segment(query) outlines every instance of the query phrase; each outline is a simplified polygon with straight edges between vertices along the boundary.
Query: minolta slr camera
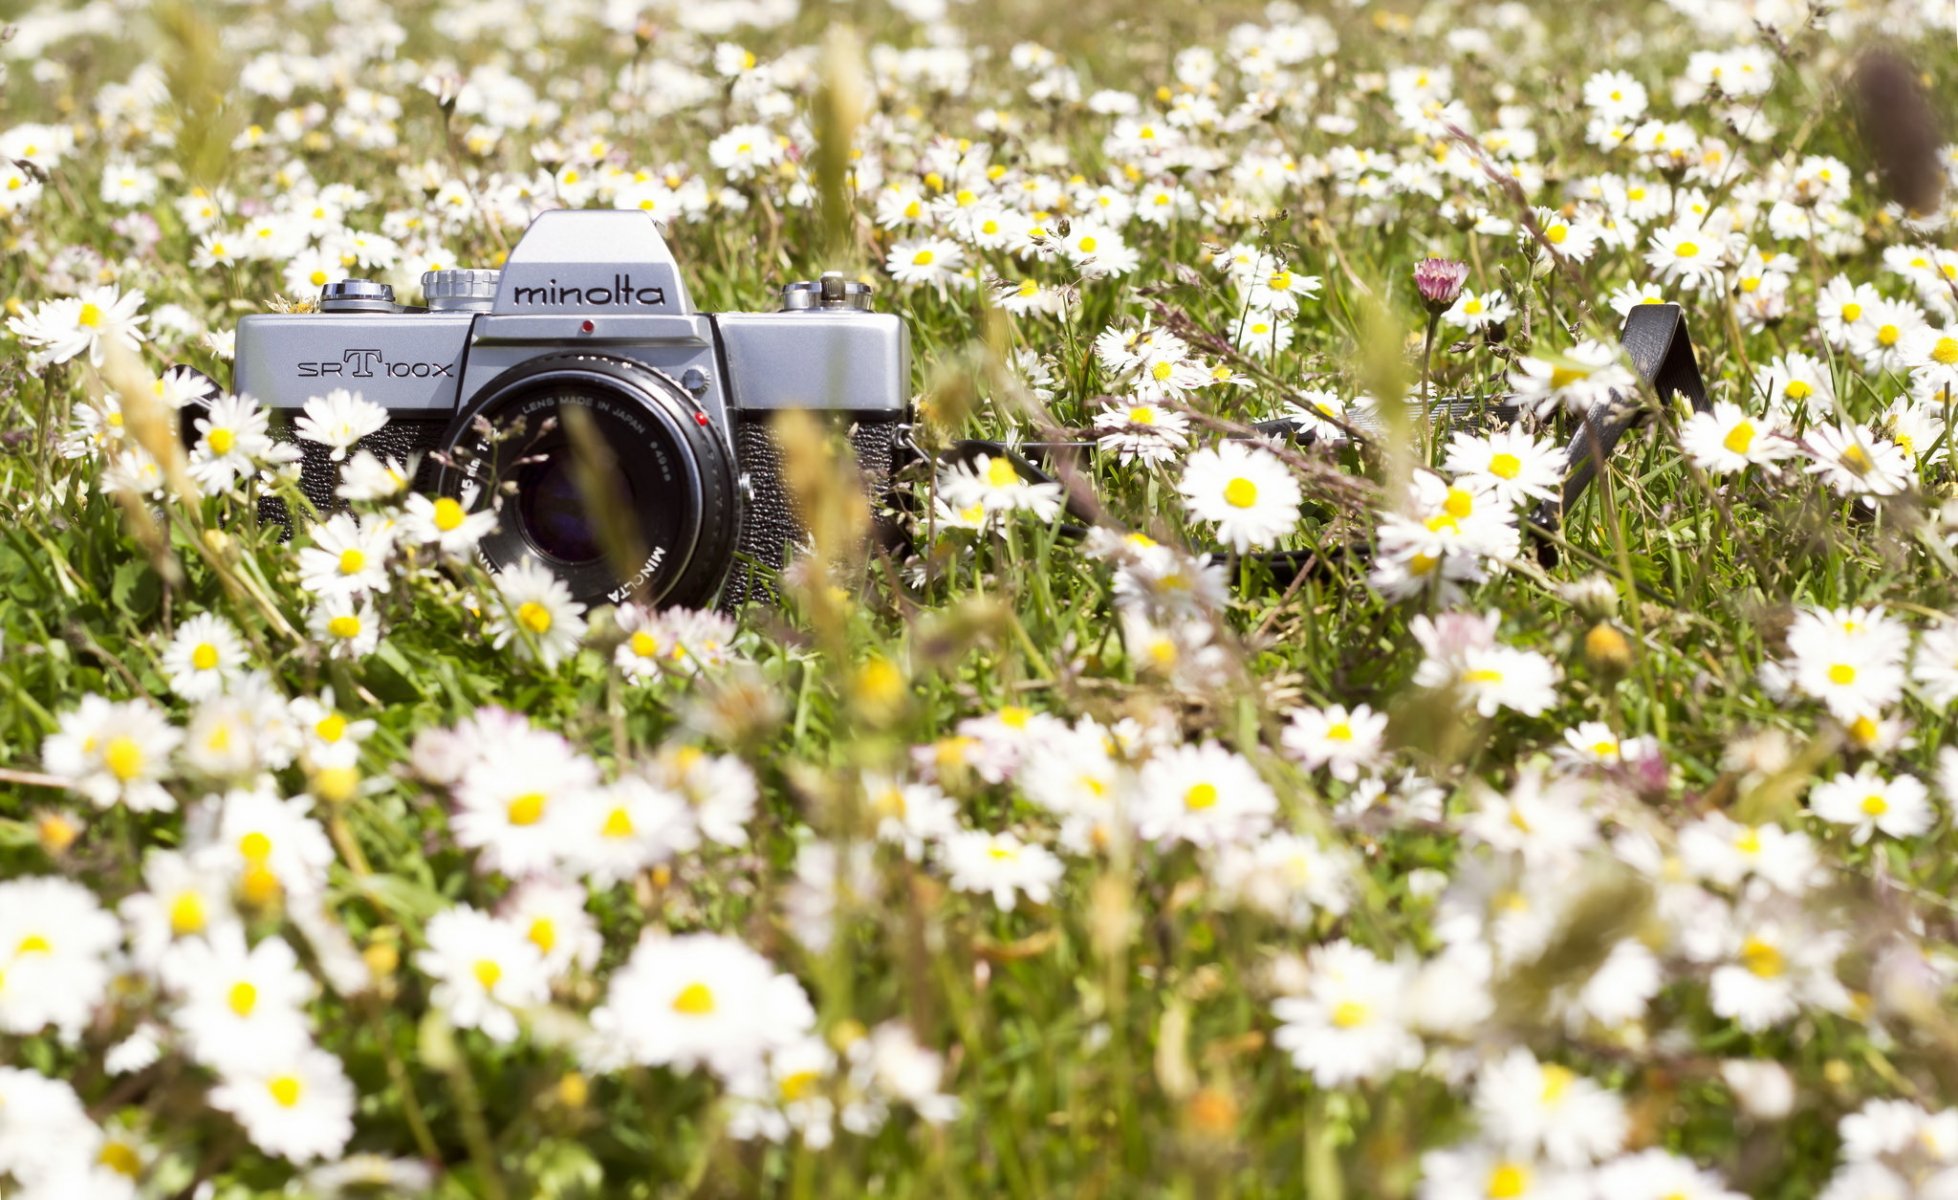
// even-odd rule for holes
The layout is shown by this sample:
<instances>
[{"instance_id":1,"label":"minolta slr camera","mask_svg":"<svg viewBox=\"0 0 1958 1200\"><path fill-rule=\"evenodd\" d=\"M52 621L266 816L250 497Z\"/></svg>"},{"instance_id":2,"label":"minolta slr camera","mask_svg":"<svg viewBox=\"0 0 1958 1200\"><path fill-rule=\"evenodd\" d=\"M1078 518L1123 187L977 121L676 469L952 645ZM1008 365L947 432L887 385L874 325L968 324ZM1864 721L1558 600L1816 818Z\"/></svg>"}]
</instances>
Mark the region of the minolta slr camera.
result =
<instances>
[{"instance_id":1,"label":"minolta slr camera","mask_svg":"<svg viewBox=\"0 0 1958 1200\"><path fill-rule=\"evenodd\" d=\"M496 505L500 525L479 547L483 564L494 573L528 557L548 565L587 604L627 600L697 607L746 599L802 536L787 493L770 418L788 409L824 413L848 434L872 499L887 489L909 398L909 334L903 318L871 311L869 287L834 275L786 287L778 312L699 313L654 220L639 211L561 211L538 215L500 270L439 270L423 276L424 309L396 304L389 286L356 278L329 282L314 312L247 316L237 330L234 390L268 405L285 429L308 400L336 388L350 388L390 411L390 423L362 444L383 459L423 459L415 487L456 498L469 510ZM564 413L581 408L604 446L604 504L622 509L646 554L628 571L606 553L584 498L593 495L591 474L578 476ZM302 489L322 511L336 505L337 468L320 445L302 441Z\"/></svg>"}]
</instances>

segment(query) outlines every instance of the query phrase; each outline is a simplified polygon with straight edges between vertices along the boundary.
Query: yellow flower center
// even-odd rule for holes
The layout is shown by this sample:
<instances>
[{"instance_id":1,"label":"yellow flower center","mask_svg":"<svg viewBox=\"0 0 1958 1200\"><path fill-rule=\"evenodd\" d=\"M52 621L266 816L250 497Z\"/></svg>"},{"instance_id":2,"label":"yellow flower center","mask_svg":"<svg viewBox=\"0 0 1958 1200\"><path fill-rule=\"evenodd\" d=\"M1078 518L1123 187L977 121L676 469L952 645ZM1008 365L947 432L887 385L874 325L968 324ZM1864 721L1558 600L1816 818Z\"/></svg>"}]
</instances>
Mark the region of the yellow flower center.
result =
<instances>
[{"instance_id":1,"label":"yellow flower center","mask_svg":"<svg viewBox=\"0 0 1958 1200\"><path fill-rule=\"evenodd\" d=\"M553 618L550 610L537 601L526 601L518 606L517 616L520 623L534 634L542 636L552 628Z\"/></svg>"},{"instance_id":2,"label":"yellow flower center","mask_svg":"<svg viewBox=\"0 0 1958 1200\"><path fill-rule=\"evenodd\" d=\"M169 908L170 927L174 936L186 936L200 932L207 926L207 906L201 895L194 891L185 891L176 896Z\"/></svg>"},{"instance_id":3,"label":"yellow flower center","mask_svg":"<svg viewBox=\"0 0 1958 1200\"><path fill-rule=\"evenodd\" d=\"M1798 380L1792 380L1784 389L1784 395L1793 400L1804 400L1814 393L1814 387L1806 381Z\"/></svg>"},{"instance_id":4,"label":"yellow flower center","mask_svg":"<svg viewBox=\"0 0 1958 1200\"><path fill-rule=\"evenodd\" d=\"M1464 672L1462 678L1467 682L1479 684L1491 684L1500 683L1504 677L1501 671L1489 668L1478 668Z\"/></svg>"},{"instance_id":5,"label":"yellow flower center","mask_svg":"<svg viewBox=\"0 0 1958 1200\"><path fill-rule=\"evenodd\" d=\"M1325 736L1328 740L1340 742L1351 742L1354 737L1354 732L1349 722L1342 721L1336 723L1326 730Z\"/></svg>"},{"instance_id":6,"label":"yellow flower center","mask_svg":"<svg viewBox=\"0 0 1958 1200\"><path fill-rule=\"evenodd\" d=\"M1958 339L1948 335L1940 337L1930 352L1931 359L1940 365L1947 366L1958 365Z\"/></svg>"},{"instance_id":7,"label":"yellow flower center","mask_svg":"<svg viewBox=\"0 0 1958 1200\"><path fill-rule=\"evenodd\" d=\"M649 658L656 657L660 651L660 645L657 639L648 632L641 630L634 632L629 640L629 645L633 654L642 658Z\"/></svg>"},{"instance_id":8,"label":"yellow flower center","mask_svg":"<svg viewBox=\"0 0 1958 1200\"><path fill-rule=\"evenodd\" d=\"M1292 274L1287 271L1278 271L1272 275L1268 284L1268 288L1273 291L1288 291L1292 283Z\"/></svg>"},{"instance_id":9,"label":"yellow flower center","mask_svg":"<svg viewBox=\"0 0 1958 1200\"><path fill-rule=\"evenodd\" d=\"M547 798L542 792L528 792L519 795L508 802L506 809L506 818L511 825L525 827L533 825L542 819L547 806Z\"/></svg>"},{"instance_id":10,"label":"yellow flower center","mask_svg":"<svg viewBox=\"0 0 1958 1200\"><path fill-rule=\"evenodd\" d=\"M996 488L1010 487L1019 483L1020 479L1012 463L1008 460L1002 457L990 459L986 471L987 483Z\"/></svg>"},{"instance_id":11,"label":"yellow flower center","mask_svg":"<svg viewBox=\"0 0 1958 1200\"><path fill-rule=\"evenodd\" d=\"M476 961L473 966L473 975L485 992L493 990L501 978L503 972L499 964L492 959L484 958Z\"/></svg>"},{"instance_id":12,"label":"yellow flower center","mask_svg":"<svg viewBox=\"0 0 1958 1200\"><path fill-rule=\"evenodd\" d=\"M1849 727L1848 731L1852 738L1861 745L1868 746L1875 743L1880 733L1880 728L1874 720L1866 715L1858 717Z\"/></svg>"},{"instance_id":13,"label":"yellow flower center","mask_svg":"<svg viewBox=\"0 0 1958 1200\"><path fill-rule=\"evenodd\" d=\"M1091 235L1084 235L1080 240L1078 245L1081 252L1091 254L1095 251L1098 245L1098 239Z\"/></svg>"},{"instance_id":14,"label":"yellow flower center","mask_svg":"<svg viewBox=\"0 0 1958 1200\"><path fill-rule=\"evenodd\" d=\"M914 255L912 261L914 266L928 266L934 261L935 257L934 251L928 248L918 250Z\"/></svg>"},{"instance_id":15,"label":"yellow flower center","mask_svg":"<svg viewBox=\"0 0 1958 1200\"><path fill-rule=\"evenodd\" d=\"M1750 936L1744 941L1740 951L1741 962L1747 969L1760 978L1769 979L1777 977L1785 971L1785 963L1782 953L1773 945L1757 937Z\"/></svg>"},{"instance_id":16,"label":"yellow flower center","mask_svg":"<svg viewBox=\"0 0 1958 1200\"><path fill-rule=\"evenodd\" d=\"M1444 501L1443 508L1450 515L1459 520L1469 517L1473 513L1474 501L1472 494L1466 490L1456 487L1450 487Z\"/></svg>"},{"instance_id":17,"label":"yellow flower center","mask_svg":"<svg viewBox=\"0 0 1958 1200\"><path fill-rule=\"evenodd\" d=\"M1857 677L1857 670L1853 665L1846 663L1837 663L1830 666L1827 673L1827 677L1831 683L1840 686L1847 686L1853 683Z\"/></svg>"},{"instance_id":18,"label":"yellow flower center","mask_svg":"<svg viewBox=\"0 0 1958 1200\"><path fill-rule=\"evenodd\" d=\"M1893 324L1886 324L1878 328L1877 335L1877 340L1880 345L1887 347L1893 347L1902 336L1899 327Z\"/></svg>"},{"instance_id":19,"label":"yellow flower center","mask_svg":"<svg viewBox=\"0 0 1958 1200\"><path fill-rule=\"evenodd\" d=\"M288 1109L296 1107L302 1095L303 1089L302 1082L294 1075L280 1075L269 1080L267 1084L268 1091L280 1106Z\"/></svg>"},{"instance_id":20,"label":"yellow flower center","mask_svg":"<svg viewBox=\"0 0 1958 1200\"><path fill-rule=\"evenodd\" d=\"M201 671L211 670L218 666L219 658L219 651L213 643L205 642L197 645L192 652L191 661L194 668Z\"/></svg>"},{"instance_id":21,"label":"yellow flower center","mask_svg":"<svg viewBox=\"0 0 1958 1200\"><path fill-rule=\"evenodd\" d=\"M227 1002L232 1011L241 1018L249 1018L255 1009L257 1001L257 989L250 981L240 981L232 986L228 994Z\"/></svg>"},{"instance_id":22,"label":"yellow flower center","mask_svg":"<svg viewBox=\"0 0 1958 1200\"><path fill-rule=\"evenodd\" d=\"M433 522L437 529L443 532L451 532L461 526L465 518L465 513L459 501L449 497L442 497L434 502L432 516Z\"/></svg>"},{"instance_id":23,"label":"yellow flower center","mask_svg":"<svg viewBox=\"0 0 1958 1200\"><path fill-rule=\"evenodd\" d=\"M1569 233L1568 227L1562 223L1549 226L1544 232L1547 240L1554 245L1561 245L1567 240Z\"/></svg>"},{"instance_id":24,"label":"yellow flower center","mask_svg":"<svg viewBox=\"0 0 1958 1200\"><path fill-rule=\"evenodd\" d=\"M1174 371L1174 364L1167 360L1162 360L1154 364L1151 369L1151 373L1154 379L1160 382L1168 380Z\"/></svg>"},{"instance_id":25,"label":"yellow flower center","mask_svg":"<svg viewBox=\"0 0 1958 1200\"><path fill-rule=\"evenodd\" d=\"M783 1078L778 1086L783 1102L795 1102L807 1095L814 1088L820 1077L816 1071L807 1070L793 1073Z\"/></svg>"},{"instance_id":26,"label":"yellow flower center","mask_svg":"<svg viewBox=\"0 0 1958 1200\"><path fill-rule=\"evenodd\" d=\"M1699 256L1700 248L1697 243L1690 241L1679 242L1675 249L1676 258L1689 259Z\"/></svg>"},{"instance_id":27,"label":"yellow flower center","mask_svg":"<svg viewBox=\"0 0 1958 1200\"><path fill-rule=\"evenodd\" d=\"M93 329L99 327L103 319L103 313L99 306L93 303L84 303L81 307L78 317L78 323L81 327Z\"/></svg>"},{"instance_id":28,"label":"yellow flower center","mask_svg":"<svg viewBox=\"0 0 1958 1200\"><path fill-rule=\"evenodd\" d=\"M1370 1014L1367 1006L1362 1003L1348 1000L1338 1004L1331 1015L1331 1021L1336 1028L1351 1029L1363 1025L1368 1021Z\"/></svg>"},{"instance_id":29,"label":"yellow flower center","mask_svg":"<svg viewBox=\"0 0 1958 1200\"><path fill-rule=\"evenodd\" d=\"M129 782L141 774L145 764L145 755L140 745L133 739L125 735L119 735L109 740L103 751L103 762L110 772L119 782Z\"/></svg>"},{"instance_id":30,"label":"yellow flower center","mask_svg":"<svg viewBox=\"0 0 1958 1200\"><path fill-rule=\"evenodd\" d=\"M1531 1173L1527 1167L1519 1163L1504 1162L1499 1164L1491 1171L1486 1184L1485 1193L1488 1200L1514 1200L1525 1195L1530 1187Z\"/></svg>"},{"instance_id":31,"label":"yellow flower center","mask_svg":"<svg viewBox=\"0 0 1958 1200\"><path fill-rule=\"evenodd\" d=\"M126 1143L115 1141L106 1141L98 1155L98 1163L117 1173L129 1178L136 1178L142 1173L142 1162L136 1151Z\"/></svg>"},{"instance_id":32,"label":"yellow flower center","mask_svg":"<svg viewBox=\"0 0 1958 1200\"><path fill-rule=\"evenodd\" d=\"M240 838L238 846L242 858L248 863L262 864L269 858L272 851L272 842L264 832L253 831L247 833Z\"/></svg>"},{"instance_id":33,"label":"yellow flower center","mask_svg":"<svg viewBox=\"0 0 1958 1200\"><path fill-rule=\"evenodd\" d=\"M554 921L547 917L538 917L533 920L527 931L527 939L538 948L541 954L549 955L557 943L557 933Z\"/></svg>"},{"instance_id":34,"label":"yellow flower center","mask_svg":"<svg viewBox=\"0 0 1958 1200\"><path fill-rule=\"evenodd\" d=\"M213 453L220 456L230 453L234 446L236 441L234 432L227 428L212 428L206 435L206 442Z\"/></svg>"},{"instance_id":35,"label":"yellow flower center","mask_svg":"<svg viewBox=\"0 0 1958 1200\"><path fill-rule=\"evenodd\" d=\"M1215 806L1220 798L1216 785L1206 782L1201 782L1189 788L1184 795L1184 802L1186 810L1194 812L1206 810Z\"/></svg>"},{"instance_id":36,"label":"yellow flower center","mask_svg":"<svg viewBox=\"0 0 1958 1200\"><path fill-rule=\"evenodd\" d=\"M1499 452L1492 457L1489 467L1491 473L1505 480L1512 480L1518 477L1522 468L1522 463L1519 457L1507 452Z\"/></svg>"},{"instance_id":37,"label":"yellow flower center","mask_svg":"<svg viewBox=\"0 0 1958 1200\"><path fill-rule=\"evenodd\" d=\"M1724 438L1722 444L1724 448L1733 453L1743 455L1747 453L1755 436L1756 430L1752 422L1743 419L1735 425Z\"/></svg>"},{"instance_id":38,"label":"yellow flower center","mask_svg":"<svg viewBox=\"0 0 1958 1200\"><path fill-rule=\"evenodd\" d=\"M339 571L344 575L353 575L362 570L365 565L366 559L364 552L357 548L349 548L340 554L338 562Z\"/></svg>"},{"instance_id":39,"label":"yellow flower center","mask_svg":"<svg viewBox=\"0 0 1958 1200\"><path fill-rule=\"evenodd\" d=\"M1555 1103L1562 1097L1577 1077L1574 1071L1560 1064L1543 1064L1539 1070L1542 1083L1541 1100L1546 1103Z\"/></svg>"},{"instance_id":40,"label":"yellow flower center","mask_svg":"<svg viewBox=\"0 0 1958 1200\"><path fill-rule=\"evenodd\" d=\"M334 637L344 640L351 640L359 636L362 629L361 622L357 615L349 614L342 614L332 617L327 624L328 632Z\"/></svg>"},{"instance_id":41,"label":"yellow flower center","mask_svg":"<svg viewBox=\"0 0 1958 1200\"><path fill-rule=\"evenodd\" d=\"M330 744L337 743L345 734L348 724L346 718L336 712L329 714L317 722L314 728L315 733L321 740Z\"/></svg>"},{"instance_id":42,"label":"yellow flower center","mask_svg":"<svg viewBox=\"0 0 1958 1200\"><path fill-rule=\"evenodd\" d=\"M1863 312L1863 305L1854 302L1845 304L1840 308L1842 319L1847 322L1855 322L1859 320Z\"/></svg>"},{"instance_id":43,"label":"yellow flower center","mask_svg":"<svg viewBox=\"0 0 1958 1200\"><path fill-rule=\"evenodd\" d=\"M1860 805L1862 812L1872 817L1883 816L1889 809L1889 805L1885 797L1877 793L1870 793L1863 798Z\"/></svg>"},{"instance_id":44,"label":"yellow flower center","mask_svg":"<svg viewBox=\"0 0 1958 1200\"><path fill-rule=\"evenodd\" d=\"M1589 369L1563 365L1555 365L1552 370L1550 382L1551 389L1561 389L1588 378L1591 373Z\"/></svg>"},{"instance_id":45,"label":"yellow flower center","mask_svg":"<svg viewBox=\"0 0 1958 1200\"><path fill-rule=\"evenodd\" d=\"M716 1001L713 993L708 986L699 982L693 982L684 987L676 996L672 1003L673 1011L689 1016L703 1016L713 1013L716 1008Z\"/></svg>"},{"instance_id":46,"label":"yellow flower center","mask_svg":"<svg viewBox=\"0 0 1958 1200\"><path fill-rule=\"evenodd\" d=\"M262 865L251 865L245 872L239 889L247 902L256 906L267 906L279 895L281 885L276 874Z\"/></svg>"},{"instance_id":47,"label":"yellow flower center","mask_svg":"<svg viewBox=\"0 0 1958 1200\"><path fill-rule=\"evenodd\" d=\"M1479 298L1469 297L1463 303L1463 310L1466 315L1477 315L1484 311L1484 304Z\"/></svg>"},{"instance_id":48,"label":"yellow flower center","mask_svg":"<svg viewBox=\"0 0 1958 1200\"><path fill-rule=\"evenodd\" d=\"M1254 481L1241 477L1235 477L1228 482L1224 488L1223 497L1227 504L1240 509L1250 508L1257 502L1258 489Z\"/></svg>"},{"instance_id":49,"label":"yellow flower center","mask_svg":"<svg viewBox=\"0 0 1958 1200\"><path fill-rule=\"evenodd\" d=\"M621 839L633 836L635 828L628 811L623 805L612 809L606 818L601 828L601 836L610 839Z\"/></svg>"},{"instance_id":50,"label":"yellow flower center","mask_svg":"<svg viewBox=\"0 0 1958 1200\"><path fill-rule=\"evenodd\" d=\"M1153 426L1156 422L1156 416L1153 408L1148 406L1137 406L1130 408L1127 415L1130 423L1145 426Z\"/></svg>"},{"instance_id":51,"label":"yellow flower center","mask_svg":"<svg viewBox=\"0 0 1958 1200\"><path fill-rule=\"evenodd\" d=\"M52 954L52 945L46 937L37 933L26 935L17 945L15 951L16 958L33 953L44 954Z\"/></svg>"}]
</instances>

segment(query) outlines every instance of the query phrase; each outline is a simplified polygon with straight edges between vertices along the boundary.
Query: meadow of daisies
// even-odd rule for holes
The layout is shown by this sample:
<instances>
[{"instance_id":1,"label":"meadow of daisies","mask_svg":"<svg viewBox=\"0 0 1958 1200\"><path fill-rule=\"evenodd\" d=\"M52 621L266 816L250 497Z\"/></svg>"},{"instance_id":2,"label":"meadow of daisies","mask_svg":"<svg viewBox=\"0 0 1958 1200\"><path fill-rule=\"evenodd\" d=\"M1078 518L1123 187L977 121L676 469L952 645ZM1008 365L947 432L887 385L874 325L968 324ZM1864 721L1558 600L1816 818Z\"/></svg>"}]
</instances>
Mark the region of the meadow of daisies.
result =
<instances>
[{"instance_id":1,"label":"meadow of daisies","mask_svg":"<svg viewBox=\"0 0 1958 1200\"><path fill-rule=\"evenodd\" d=\"M1059 5L942 0L90 1L11 7L0 56L0 1197L1247 1196L1486 1198L1958 1197L1957 504L1949 443L1958 360L1958 151L1944 144L1958 52L1949 0ZM558 206L638 209L661 223L702 309L769 309L782 283L841 268L911 321L918 460L869 502L835 431L785 425L785 466L810 538L766 600L733 612L581 607L544 571L484 572L474 550L498 516L410 492L414 468L364 444L388 415L354 390L323 391L291 425L225 389L239 316L301 306L345 274L389 281L411 303L428 268L497 264L534 214ZM1623 313L1678 303L1708 382L1705 411L1653 393L1616 345ZM1559 524L1534 523L1564 481L1574 413L1604 402L1645 418ZM294 485L302 442L333 462L340 504L315 510ZM958 438L1087 444L1078 453L932 456ZM272 496L294 513L292 538L253 515Z\"/></svg>"}]
</instances>

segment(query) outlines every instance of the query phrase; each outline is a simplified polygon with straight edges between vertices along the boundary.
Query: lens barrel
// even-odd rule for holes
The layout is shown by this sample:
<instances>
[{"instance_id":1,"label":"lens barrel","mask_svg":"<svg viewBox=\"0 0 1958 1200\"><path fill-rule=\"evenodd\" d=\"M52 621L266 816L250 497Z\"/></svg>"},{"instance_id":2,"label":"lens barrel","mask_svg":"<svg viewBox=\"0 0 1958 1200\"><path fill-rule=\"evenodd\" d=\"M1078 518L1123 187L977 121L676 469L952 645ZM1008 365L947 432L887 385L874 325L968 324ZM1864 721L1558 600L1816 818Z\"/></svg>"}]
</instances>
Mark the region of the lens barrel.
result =
<instances>
[{"instance_id":1,"label":"lens barrel","mask_svg":"<svg viewBox=\"0 0 1958 1200\"><path fill-rule=\"evenodd\" d=\"M496 507L499 527L480 544L482 557L493 572L527 559L541 562L565 581L578 601L594 605L636 598L650 604L702 606L713 600L731 563L739 523L737 479L731 449L687 390L660 370L631 360L577 352L539 356L496 377L465 405L441 436L443 467L435 487L472 509ZM571 435L574 408L595 437L588 443Z\"/></svg>"}]
</instances>

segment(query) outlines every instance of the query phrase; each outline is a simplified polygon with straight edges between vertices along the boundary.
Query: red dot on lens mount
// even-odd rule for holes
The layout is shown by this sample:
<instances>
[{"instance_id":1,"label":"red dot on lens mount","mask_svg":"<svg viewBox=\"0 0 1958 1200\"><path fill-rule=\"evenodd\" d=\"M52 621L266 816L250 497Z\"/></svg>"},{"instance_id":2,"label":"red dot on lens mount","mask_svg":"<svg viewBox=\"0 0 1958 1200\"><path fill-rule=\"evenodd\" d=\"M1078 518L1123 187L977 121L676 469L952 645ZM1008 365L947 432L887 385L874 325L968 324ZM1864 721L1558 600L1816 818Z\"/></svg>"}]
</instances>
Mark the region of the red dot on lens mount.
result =
<instances>
[{"instance_id":1,"label":"red dot on lens mount","mask_svg":"<svg viewBox=\"0 0 1958 1200\"><path fill-rule=\"evenodd\" d=\"M580 328L581 332L589 334L595 330L595 322L589 319L587 319L581 322Z\"/></svg>"},{"instance_id":2,"label":"red dot on lens mount","mask_svg":"<svg viewBox=\"0 0 1958 1200\"><path fill-rule=\"evenodd\" d=\"M708 425L710 420L707 414L703 412L696 412L695 419L697 424L703 426Z\"/></svg>"}]
</instances>

